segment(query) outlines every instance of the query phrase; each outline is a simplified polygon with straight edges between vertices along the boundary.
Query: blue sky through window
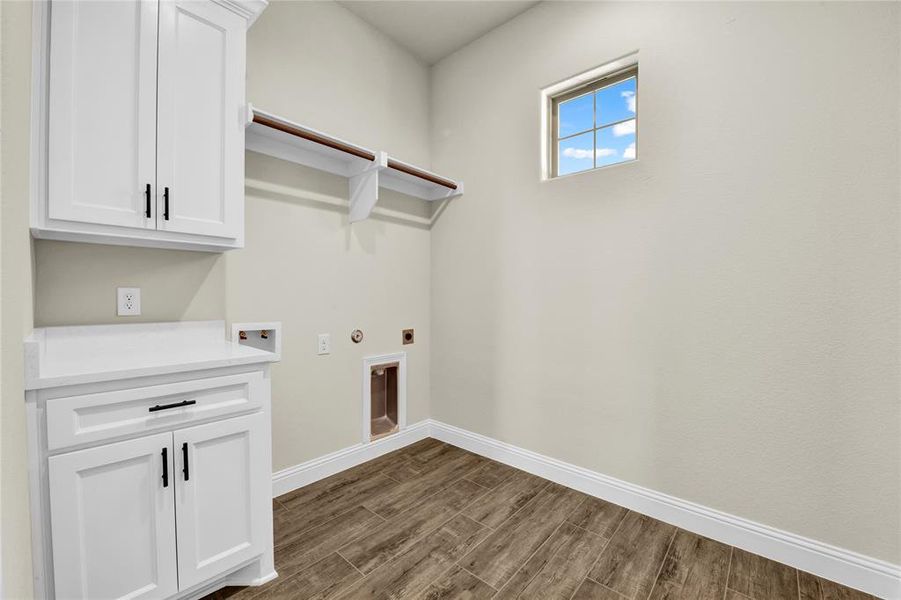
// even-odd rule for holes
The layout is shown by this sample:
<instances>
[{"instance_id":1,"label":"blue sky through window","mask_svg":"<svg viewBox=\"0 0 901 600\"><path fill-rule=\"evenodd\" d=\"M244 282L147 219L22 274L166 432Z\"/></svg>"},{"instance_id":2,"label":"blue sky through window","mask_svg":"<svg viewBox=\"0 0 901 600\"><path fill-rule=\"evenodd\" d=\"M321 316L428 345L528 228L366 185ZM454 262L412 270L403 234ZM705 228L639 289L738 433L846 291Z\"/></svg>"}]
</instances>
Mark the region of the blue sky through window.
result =
<instances>
[{"instance_id":1,"label":"blue sky through window","mask_svg":"<svg viewBox=\"0 0 901 600\"><path fill-rule=\"evenodd\" d=\"M634 130L635 119L620 124L600 129L597 132L596 155L596 166L604 166L630 160L635 158L635 135Z\"/></svg>"},{"instance_id":2,"label":"blue sky through window","mask_svg":"<svg viewBox=\"0 0 901 600\"><path fill-rule=\"evenodd\" d=\"M599 90L595 94L597 98L597 125L602 126L627 119L634 118L636 106L635 89L635 78L631 78Z\"/></svg>"},{"instance_id":3,"label":"blue sky through window","mask_svg":"<svg viewBox=\"0 0 901 600\"><path fill-rule=\"evenodd\" d=\"M636 77L630 78L589 93L558 104L558 134L557 175L564 175L636 159Z\"/></svg>"},{"instance_id":4,"label":"blue sky through window","mask_svg":"<svg viewBox=\"0 0 901 600\"><path fill-rule=\"evenodd\" d=\"M559 142L558 167L558 175L563 175L577 172L593 168L592 157L593 159L594 131L589 132L566 139Z\"/></svg>"},{"instance_id":5,"label":"blue sky through window","mask_svg":"<svg viewBox=\"0 0 901 600\"><path fill-rule=\"evenodd\" d=\"M560 104L559 108L558 135L561 138L570 136L574 134L590 130L594 128L594 101L593 94L589 93Z\"/></svg>"}]
</instances>

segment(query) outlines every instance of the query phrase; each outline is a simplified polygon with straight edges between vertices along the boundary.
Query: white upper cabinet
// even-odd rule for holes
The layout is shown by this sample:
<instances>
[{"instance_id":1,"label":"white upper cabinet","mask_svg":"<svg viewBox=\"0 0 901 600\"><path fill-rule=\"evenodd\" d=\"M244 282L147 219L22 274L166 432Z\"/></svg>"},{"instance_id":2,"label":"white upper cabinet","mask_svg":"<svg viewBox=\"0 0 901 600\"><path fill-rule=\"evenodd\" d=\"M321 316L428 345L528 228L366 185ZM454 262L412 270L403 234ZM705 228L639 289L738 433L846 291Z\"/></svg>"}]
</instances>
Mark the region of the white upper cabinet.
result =
<instances>
[{"instance_id":1,"label":"white upper cabinet","mask_svg":"<svg viewBox=\"0 0 901 600\"><path fill-rule=\"evenodd\" d=\"M158 160L158 227L168 231L234 238L238 237L243 220L244 141L244 106L245 20L233 12L214 3L194 0L163 0L160 5Z\"/></svg>"},{"instance_id":2,"label":"white upper cabinet","mask_svg":"<svg viewBox=\"0 0 901 600\"><path fill-rule=\"evenodd\" d=\"M43 7L44 55L34 57L39 69L35 111L40 116L34 138L47 185L36 185L32 208L32 232L37 237L75 241L219 251L243 246L244 182L244 93L246 28L266 4L257 0L105 0L52 1Z\"/></svg>"},{"instance_id":3,"label":"white upper cabinet","mask_svg":"<svg viewBox=\"0 0 901 600\"><path fill-rule=\"evenodd\" d=\"M156 178L156 113L158 5L154 2L54 2L51 26L49 112L49 218L143 229L155 229L152 211L148 211L150 197Z\"/></svg>"}]
</instances>

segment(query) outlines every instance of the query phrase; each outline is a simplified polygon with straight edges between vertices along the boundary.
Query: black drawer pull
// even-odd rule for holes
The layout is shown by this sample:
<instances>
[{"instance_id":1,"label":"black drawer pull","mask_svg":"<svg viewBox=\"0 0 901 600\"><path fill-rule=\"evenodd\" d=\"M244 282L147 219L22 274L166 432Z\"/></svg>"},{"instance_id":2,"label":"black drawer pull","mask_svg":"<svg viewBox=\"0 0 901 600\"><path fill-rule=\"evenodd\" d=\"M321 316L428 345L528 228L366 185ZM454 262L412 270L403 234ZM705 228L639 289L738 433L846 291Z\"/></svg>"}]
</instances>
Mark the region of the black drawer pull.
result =
<instances>
[{"instance_id":1,"label":"black drawer pull","mask_svg":"<svg viewBox=\"0 0 901 600\"><path fill-rule=\"evenodd\" d=\"M164 187L164 211L163 215L165 220L169 220L169 187Z\"/></svg>"},{"instance_id":2,"label":"black drawer pull","mask_svg":"<svg viewBox=\"0 0 901 600\"><path fill-rule=\"evenodd\" d=\"M176 403L169 404L163 405L156 405L148 409L149 412L155 412L170 409L183 407L192 405L196 404L196 400L186 400Z\"/></svg>"},{"instance_id":3,"label":"black drawer pull","mask_svg":"<svg viewBox=\"0 0 901 600\"><path fill-rule=\"evenodd\" d=\"M145 202L146 200L145 215L147 219L151 218L151 183L147 183L145 190Z\"/></svg>"},{"instance_id":4,"label":"black drawer pull","mask_svg":"<svg viewBox=\"0 0 901 600\"><path fill-rule=\"evenodd\" d=\"M162 475L163 487L168 487L169 483L168 468L168 460L167 451L168 449L164 447L161 452L162 458L162 463L163 471Z\"/></svg>"},{"instance_id":5,"label":"black drawer pull","mask_svg":"<svg viewBox=\"0 0 901 600\"><path fill-rule=\"evenodd\" d=\"M183 470L184 480L187 481L189 480L189 474L188 451L188 443L184 442L182 446L183 462Z\"/></svg>"}]
</instances>

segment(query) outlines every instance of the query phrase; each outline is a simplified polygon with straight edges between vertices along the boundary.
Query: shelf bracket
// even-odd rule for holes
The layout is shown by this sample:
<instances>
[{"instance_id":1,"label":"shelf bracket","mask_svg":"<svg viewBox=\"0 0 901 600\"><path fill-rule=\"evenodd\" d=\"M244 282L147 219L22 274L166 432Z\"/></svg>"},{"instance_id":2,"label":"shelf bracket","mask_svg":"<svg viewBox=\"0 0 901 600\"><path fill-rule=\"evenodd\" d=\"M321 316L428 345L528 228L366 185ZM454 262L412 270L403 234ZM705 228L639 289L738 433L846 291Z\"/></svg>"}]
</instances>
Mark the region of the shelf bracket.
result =
<instances>
[{"instance_id":1,"label":"shelf bracket","mask_svg":"<svg viewBox=\"0 0 901 600\"><path fill-rule=\"evenodd\" d=\"M387 152L378 152L374 161L356 173L349 176L349 219L350 223L361 221L369 217L378 200L379 190L379 172L387 167Z\"/></svg>"}]
</instances>

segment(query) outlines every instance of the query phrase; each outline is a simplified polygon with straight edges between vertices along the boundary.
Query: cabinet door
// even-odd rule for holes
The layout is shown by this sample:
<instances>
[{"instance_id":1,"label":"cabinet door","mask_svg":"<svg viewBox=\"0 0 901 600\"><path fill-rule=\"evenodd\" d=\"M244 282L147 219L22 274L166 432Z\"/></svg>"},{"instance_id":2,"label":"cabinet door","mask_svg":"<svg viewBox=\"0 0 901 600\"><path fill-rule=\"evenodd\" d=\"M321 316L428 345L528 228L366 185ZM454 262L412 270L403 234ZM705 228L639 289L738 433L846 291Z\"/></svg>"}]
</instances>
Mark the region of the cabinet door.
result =
<instances>
[{"instance_id":1,"label":"cabinet door","mask_svg":"<svg viewBox=\"0 0 901 600\"><path fill-rule=\"evenodd\" d=\"M86 2L56 1L52 3L49 94L48 216L54 219L149 229L155 228L154 208L147 217L147 185L154 186L156 173L156 147L157 43L158 6L156 1L127 0Z\"/></svg>"},{"instance_id":2,"label":"cabinet door","mask_svg":"<svg viewBox=\"0 0 901 600\"><path fill-rule=\"evenodd\" d=\"M265 458L262 413L207 424L174 432L178 483L176 487L178 562L179 581L183 590L208 579L263 553L266 528L271 526L271 468Z\"/></svg>"},{"instance_id":3,"label":"cabinet door","mask_svg":"<svg viewBox=\"0 0 901 600\"><path fill-rule=\"evenodd\" d=\"M56 598L131 598L165 598L178 591L175 524L172 434L166 433L59 455L49 458L49 477L55 592ZM163 479L164 471L168 476L168 482Z\"/></svg>"},{"instance_id":4,"label":"cabinet door","mask_svg":"<svg viewBox=\"0 0 901 600\"><path fill-rule=\"evenodd\" d=\"M232 238L236 238L243 229L244 163L244 75L246 23L241 17L213 2L192 0L160 0L158 195L158 228L169 231Z\"/></svg>"}]
</instances>

